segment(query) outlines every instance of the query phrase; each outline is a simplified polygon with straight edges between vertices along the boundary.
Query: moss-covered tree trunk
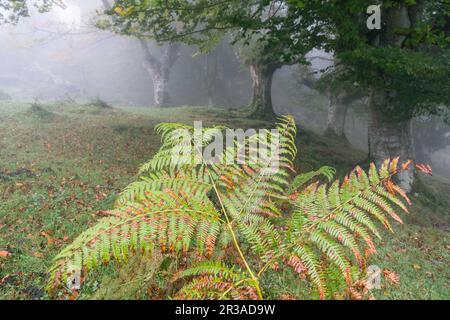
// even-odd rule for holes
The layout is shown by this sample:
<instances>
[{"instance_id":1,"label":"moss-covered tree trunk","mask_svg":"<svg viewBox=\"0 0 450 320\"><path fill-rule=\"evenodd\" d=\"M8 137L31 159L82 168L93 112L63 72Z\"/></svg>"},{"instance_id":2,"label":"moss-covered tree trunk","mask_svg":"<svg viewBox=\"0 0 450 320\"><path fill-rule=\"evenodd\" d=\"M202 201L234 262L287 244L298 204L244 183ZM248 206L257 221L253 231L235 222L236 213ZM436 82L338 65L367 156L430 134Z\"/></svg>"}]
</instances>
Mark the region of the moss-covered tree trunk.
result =
<instances>
[{"instance_id":1,"label":"moss-covered tree trunk","mask_svg":"<svg viewBox=\"0 0 450 320\"><path fill-rule=\"evenodd\" d=\"M276 66L260 64L250 64L250 71L253 87L253 93L252 100L250 106L250 112L249 117L256 119L272 120L275 119L275 114L272 103L272 87L273 77L275 72L277 68Z\"/></svg>"},{"instance_id":2,"label":"moss-covered tree trunk","mask_svg":"<svg viewBox=\"0 0 450 320\"><path fill-rule=\"evenodd\" d=\"M159 107L170 106L169 83L170 71L178 58L181 47L179 43L170 43L164 47L161 58L159 59L154 56L147 42L143 39L139 39L140 44L143 51L144 59L143 67L146 70L153 82L153 88L155 105ZM105 10L111 10L113 7L114 1L102 0L103 5Z\"/></svg>"},{"instance_id":3,"label":"moss-covered tree trunk","mask_svg":"<svg viewBox=\"0 0 450 320\"><path fill-rule=\"evenodd\" d=\"M401 161L414 160L414 154L411 119L401 121L395 120L386 112L390 109L388 95L384 92L372 92L369 98L370 121L369 126L369 158L373 161L380 166L385 159L399 157ZM410 170L400 173L397 178L400 186L407 192L411 192L414 179L413 169L411 166Z\"/></svg>"},{"instance_id":4,"label":"moss-covered tree trunk","mask_svg":"<svg viewBox=\"0 0 450 320\"><path fill-rule=\"evenodd\" d=\"M143 49L144 57L144 67L153 81L154 100L156 106L161 107L169 106L171 102L169 92L169 79L171 70L173 66L178 58L180 50L180 45L176 43L170 43L163 48L163 52L161 58L157 59L152 53L146 41L142 40L140 42Z\"/></svg>"},{"instance_id":5,"label":"moss-covered tree trunk","mask_svg":"<svg viewBox=\"0 0 450 320\"><path fill-rule=\"evenodd\" d=\"M345 131L344 133L345 128L346 118L348 108L348 104L338 95L331 93L329 95L329 102L327 118L327 125L326 134L336 136L340 138L345 138Z\"/></svg>"},{"instance_id":6,"label":"moss-covered tree trunk","mask_svg":"<svg viewBox=\"0 0 450 320\"><path fill-rule=\"evenodd\" d=\"M396 112L391 99L396 99L396 93L390 89L372 89L369 98L370 123L369 128L369 155L371 159L375 160L378 164L386 158L391 158L400 157L402 161L409 160L415 160L415 156L413 144L412 125L412 113L408 116L407 112L400 120L396 116ZM386 8L383 12L383 21L384 25L381 31L371 41L373 46L378 47L392 47L403 48L407 38L404 33L396 32L396 30L407 29L416 26L420 21L424 6L424 1L419 0L412 7L404 3L397 6ZM403 189L410 192L414 181L414 170L411 165L410 170L402 172L398 177L398 182Z\"/></svg>"},{"instance_id":7,"label":"moss-covered tree trunk","mask_svg":"<svg viewBox=\"0 0 450 320\"><path fill-rule=\"evenodd\" d=\"M367 95L362 91L353 88L349 91L342 90L344 91L338 93L330 91L328 93L328 97L329 101L327 117L327 125L326 134L338 137L346 140L345 133L345 128L347 115L350 105L356 101L361 99Z\"/></svg>"},{"instance_id":8,"label":"moss-covered tree trunk","mask_svg":"<svg viewBox=\"0 0 450 320\"><path fill-rule=\"evenodd\" d=\"M218 50L214 50L216 51L210 53L206 55L205 60L205 68L204 75L206 83L205 83L207 95L208 102L208 106L216 106L216 88L218 73Z\"/></svg>"},{"instance_id":9,"label":"moss-covered tree trunk","mask_svg":"<svg viewBox=\"0 0 450 320\"><path fill-rule=\"evenodd\" d=\"M156 106L161 107L169 106L171 101L170 100L169 90L168 86L169 80L169 74L168 70L158 70L155 72L149 72L151 77L153 81L154 101Z\"/></svg>"}]
</instances>

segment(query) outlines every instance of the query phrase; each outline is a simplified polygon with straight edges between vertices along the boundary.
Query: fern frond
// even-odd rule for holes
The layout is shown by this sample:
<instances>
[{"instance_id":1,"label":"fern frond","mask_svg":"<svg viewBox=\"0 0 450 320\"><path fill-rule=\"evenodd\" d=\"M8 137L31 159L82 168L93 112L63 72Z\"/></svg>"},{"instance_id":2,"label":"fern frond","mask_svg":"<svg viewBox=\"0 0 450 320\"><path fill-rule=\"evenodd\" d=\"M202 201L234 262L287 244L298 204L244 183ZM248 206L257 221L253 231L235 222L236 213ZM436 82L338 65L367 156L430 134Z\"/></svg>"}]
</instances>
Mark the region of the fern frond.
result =
<instances>
[{"instance_id":1,"label":"fern frond","mask_svg":"<svg viewBox=\"0 0 450 320\"><path fill-rule=\"evenodd\" d=\"M175 192L184 192L192 195L197 198L206 197L206 194L213 188L209 177L204 170L192 168L192 170L174 171L171 173L163 171L159 172L151 173L146 176L141 177L139 181L134 182L127 186L117 199L117 205L124 205L131 202L138 202L144 200L149 192L158 191L169 189Z\"/></svg>"},{"instance_id":2,"label":"fern frond","mask_svg":"<svg viewBox=\"0 0 450 320\"><path fill-rule=\"evenodd\" d=\"M297 191L300 187L304 186L305 184L309 182L313 179L319 176L323 176L326 177L329 182L331 182L336 172L337 171L333 168L328 166L324 166L320 168L320 169L306 173L297 175L292 182L291 186L290 187L290 193Z\"/></svg>"},{"instance_id":3,"label":"fern frond","mask_svg":"<svg viewBox=\"0 0 450 320\"><path fill-rule=\"evenodd\" d=\"M252 279L249 278L247 273L236 266L230 267L221 262L211 261L206 261L198 263L194 266L183 271L180 276L181 278L192 277L194 278L182 287L174 298L183 299L250 299L254 300L258 298L256 291L251 285Z\"/></svg>"},{"instance_id":4,"label":"fern frond","mask_svg":"<svg viewBox=\"0 0 450 320\"><path fill-rule=\"evenodd\" d=\"M190 300L206 300L204 299L215 300L229 299L236 300L258 300L258 295L254 287L243 281L234 282L232 281L226 281L223 277L205 276L195 278L180 289L174 297L175 299Z\"/></svg>"},{"instance_id":5,"label":"fern frond","mask_svg":"<svg viewBox=\"0 0 450 320\"><path fill-rule=\"evenodd\" d=\"M173 123L160 124L155 129L161 136L162 146L152 159L141 166L139 180L126 187L117 200L115 209L109 217L103 219L82 234L56 256L50 271L49 287L63 286L73 272L90 270L113 259L121 262L140 252L149 255L156 253L163 257L184 255L183 263L178 267L176 280L183 286L174 297L186 299L263 299L260 281L267 269L278 270L280 263L284 263L302 278L309 280L316 288L320 297L360 297L360 292L356 286L368 256L377 252L372 237L380 237L379 224L392 231L391 220L402 223L396 209L408 212L409 199L404 191L392 182L392 177L408 166L399 164L399 159L387 160L378 168L372 163L367 173L357 167L341 181L331 181L336 171L330 167L323 167L316 171L299 175L292 179L293 163L297 150L295 143L297 129L293 117L281 117L274 130L263 130L242 140L238 139L216 155L218 163L205 158L201 151L226 127L201 128ZM319 176L327 177L328 183L321 183ZM340 293L345 286L346 294Z\"/></svg>"},{"instance_id":6,"label":"fern frond","mask_svg":"<svg viewBox=\"0 0 450 320\"><path fill-rule=\"evenodd\" d=\"M228 128L224 126L216 126L208 128L196 128L192 126L176 123L161 123L155 127L155 131L161 135L162 145L159 151L155 154L151 160L141 165L139 171L139 175L143 175L152 172L165 170L169 171L175 168L179 168L189 169L194 164L202 164L202 156L200 152L201 148L211 143L216 135Z\"/></svg>"},{"instance_id":7,"label":"fern frond","mask_svg":"<svg viewBox=\"0 0 450 320\"><path fill-rule=\"evenodd\" d=\"M292 248L292 253L297 256L306 268L306 272L309 276L312 282L318 290L320 294L321 298L323 298L326 290L326 285L324 279L321 262L317 255L312 248L311 248L306 244L302 243Z\"/></svg>"},{"instance_id":8,"label":"fern frond","mask_svg":"<svg viewBox=\"0 0 450 320\"><path fill-rule=\"evenodd\" d=\"M271 209L267 205L272 199L284 197L285 190L288 186L289 175L288 170L292 168L295 155L297 150L295 145L296 127L293 117L283 117L278 125L276 133L266 130L256 134L248 138L244 145L237 143L232 147L226 149L223 156L225 160L236 159L239 157L239 150L245 149L249 154L256 153L262 149L268 151L264 154L258 153L258 157L255 159L250 158L245 164L233 163L223 167L218 167L217 176L220 177L217 183L219 192L223 198L224 202L232 216L236 219L241 215L247 213L263 212Z\"/></svg>"},{"instance_id":9,"label":"fern frond","mask_svg":"<svg viewBox=\"0 0 450 320\"><path fill-rule=\"evenodd\" d=\"M236 219L237 227L242 236L245 243L249 244L254 254L256 254L260 257L262 262L268 262L277 252L282 250L281 236L272 223L266 218L260 215L254 214L247 214L240 219Z\"/></svg>"},{"instance_id":10,"label":"fern frond","mask_svg":"<svg viewBox=\"0 0 450 320\"><path fill-rule=\"evenodd\" d=\"M336 181L329 186L315 183L301 191L292 202L294 209L292 216L287 225L288 229L286 239L288 256L295 255L304 263L299 254L298 248L307 244L312 245L316 249L309 251L311 255L316 255L316 261L321 261L320 256L325 255L326 259L321 262L321 267L315 267L316 277L315 283L319 286L320 275L326 264L330 263L338 267L345 278L351 265L351 261L347 257L347 251L351 252L356 260L360 263L363 258L359 247L365 245L374 254L376 250L370 235L381 237L373 221L379 221L386 228L392 232L392 228L389 218L401 223L402 221L390 204L396 205L406 212L407 210L401 199L404 195L400 188L391 181L392 176L398 173L398 159L385 161L379 170L372 164L368 174L358 167L345 177L342 183ZM297 242L296 251L292 250L292 244ZM397 195L392 192L397 190Z\"/></svg>"},{"instance_id":11,"label":"fern frond","mask_svg":"<svg viewBox=\"0 0 450 320\"><path fill-rule=\"evenodd\" d=\"M131 206L116 210L116 216L102 219L93 227L84 232L70 245L65 248L59 255L55 257L53 266L50 271L51 276L50 283L65 281L70 270L88 270L96 267L101 263L108 263L112 257L119 261L127 259L129 255L140 251L150 254L156 250L169 254L185 253L191 250L195 251L200 255L211 255L220 229L220 215L210 201L203 199L199 200L193 197L172 193L154 193L153 198L147 199L139 205Z\"/></svg>"}]
</instances>

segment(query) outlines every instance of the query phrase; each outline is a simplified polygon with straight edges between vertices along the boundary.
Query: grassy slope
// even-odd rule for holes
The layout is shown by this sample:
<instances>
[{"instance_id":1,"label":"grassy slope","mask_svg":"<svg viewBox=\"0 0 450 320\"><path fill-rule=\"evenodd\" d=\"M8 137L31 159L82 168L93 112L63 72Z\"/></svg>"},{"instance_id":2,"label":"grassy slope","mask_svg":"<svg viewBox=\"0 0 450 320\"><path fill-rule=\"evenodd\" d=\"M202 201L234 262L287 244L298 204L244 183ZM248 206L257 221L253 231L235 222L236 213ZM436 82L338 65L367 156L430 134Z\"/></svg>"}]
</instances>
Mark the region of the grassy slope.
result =
<instances>
[{"instance_id":1,"label":"grassy slope","mask_svg":"<svg viewBox=\"0 0 450 320\"><path fill-rule=\"evenodd\" d=\"M48 113L30 113L26 105L0 105L0 250L7 250L12 254L7 258L0 258L0 299L30 299L47 298L42 289L45 279L45 272L53 256L67 243L101 216L103 210L111 208L117 193L133 179L137 166L152 155L159 147L159 139L153 132L154 125L163 121L191 122L202 119L205 126L215 122L241 128L264 126L264 123L240 119L239 114L217 109L183 107L174 109L126 109L104 110L91 107L69 106L47 106ZM378 298L435 298L450 299L449 288L449 210L449 183L444 181L430 183L438 192L430 193L429 186L415 198L416 207L405 225L397 228L397 234L392 237L387 236L376 262L380 267L395 270L400 276L401 282L398 287L383 288L375 293ZM299 169L308 170L327 164L335 166L342 174L356 163L363 161L365 156L341 143L303 132L300 136L300 152Z\"/></svg>"}]
</instances>

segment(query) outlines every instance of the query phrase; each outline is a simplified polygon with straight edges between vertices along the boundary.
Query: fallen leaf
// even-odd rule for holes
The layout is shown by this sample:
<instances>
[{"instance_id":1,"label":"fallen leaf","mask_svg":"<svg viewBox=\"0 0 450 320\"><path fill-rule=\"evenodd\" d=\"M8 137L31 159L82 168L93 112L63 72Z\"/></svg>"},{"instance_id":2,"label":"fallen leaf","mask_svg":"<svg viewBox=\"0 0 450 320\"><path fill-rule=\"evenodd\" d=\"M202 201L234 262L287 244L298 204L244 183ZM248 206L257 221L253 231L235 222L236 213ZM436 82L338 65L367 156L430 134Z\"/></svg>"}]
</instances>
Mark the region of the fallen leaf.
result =
<instances>
[{"instance_id":1,"label":"fallen leaf","mask_svg":"<svg viewBox=\"0 0 450 320\"><path fill-rule=\"evenodd\" d=\"M47 245L50 245L54 243L54 241L52 237L47 233L45 232L41 232L40 235L46 238L47 242Z\"/></svg>"},{"instance_id":2,"label":"fallen leaf","mask_svg":"<svg viewBox=\"0 0 450 320\"><path fill-rule=\"evenodd\" d=\"M399 284L400 280L399 276L394 272L389 270L384 270L383 273L386 279L390 284L395 285Z\"/></svg>"},{"instance_id":3,"label":"fallen leaf","mask_svg":"<svg viewBox=\"0 0 450 320\"><path fill-rule=\"evenodd\" d=\"M10 256L11 254L10 252L6 251L0 251L0 258L6 258Z\"/></svg>"}]
</instances>

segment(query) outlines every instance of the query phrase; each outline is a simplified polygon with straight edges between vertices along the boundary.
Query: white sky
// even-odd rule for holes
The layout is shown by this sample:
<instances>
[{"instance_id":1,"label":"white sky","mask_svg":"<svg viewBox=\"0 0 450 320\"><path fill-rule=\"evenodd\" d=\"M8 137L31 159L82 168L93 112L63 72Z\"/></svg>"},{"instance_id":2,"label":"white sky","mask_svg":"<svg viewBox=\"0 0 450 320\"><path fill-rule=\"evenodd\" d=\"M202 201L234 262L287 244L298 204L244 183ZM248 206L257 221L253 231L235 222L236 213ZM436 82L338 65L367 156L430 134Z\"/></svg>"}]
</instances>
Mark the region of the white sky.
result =
<instances>
[{"instance_id":1,"label":"white sky","mask_svg":"<svg viewBox=\"0 0 450 320\"><path fill-rule=\"evenodd\" d=\"M64 8L56 8L55 10L55 14L57 15L59 22L65 24L68 28L73 29L79 29L81 26L81 10L79 6L73 4L69 4L71 5L68 5Z\"/></svg>"}]
</instances>

